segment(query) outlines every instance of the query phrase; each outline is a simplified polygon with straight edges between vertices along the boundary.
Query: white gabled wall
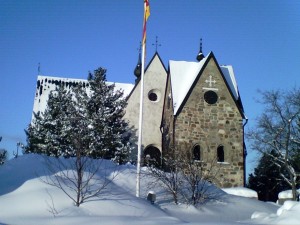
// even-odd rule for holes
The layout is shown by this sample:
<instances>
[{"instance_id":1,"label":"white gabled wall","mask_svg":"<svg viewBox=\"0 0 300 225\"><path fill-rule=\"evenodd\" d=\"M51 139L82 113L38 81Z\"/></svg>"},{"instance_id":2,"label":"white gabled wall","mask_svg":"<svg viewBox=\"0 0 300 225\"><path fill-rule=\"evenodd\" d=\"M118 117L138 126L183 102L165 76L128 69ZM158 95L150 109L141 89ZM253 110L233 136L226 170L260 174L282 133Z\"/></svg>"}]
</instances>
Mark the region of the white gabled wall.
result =
<instances>
[{"instance_id":1,"label":"white gabled wall","mask_svg":"<svg viewBox=\"0 0 300 225\"><path fill-rule=\"evenodd\" d=\"M142 149L144 150L147 146L151 145L157 147L161 152L162 148L162 135L160 131L160 127L162 116L166 83L167 74L165 69L161 61L156 54L153 59L150 63L144 75L144 98L142 140ZM139 82L130 96L127 102L126 113L124 118L129 121L130 126L132 126L135 131L136 137L138 132L139 110L139 104L141 83ZM150 93L156 94L158 98L157 101L152 101L148 98ZM136 160L137 150L135 151L132 152L132 156L133 160Z\"/></svg>"}]
</instances>

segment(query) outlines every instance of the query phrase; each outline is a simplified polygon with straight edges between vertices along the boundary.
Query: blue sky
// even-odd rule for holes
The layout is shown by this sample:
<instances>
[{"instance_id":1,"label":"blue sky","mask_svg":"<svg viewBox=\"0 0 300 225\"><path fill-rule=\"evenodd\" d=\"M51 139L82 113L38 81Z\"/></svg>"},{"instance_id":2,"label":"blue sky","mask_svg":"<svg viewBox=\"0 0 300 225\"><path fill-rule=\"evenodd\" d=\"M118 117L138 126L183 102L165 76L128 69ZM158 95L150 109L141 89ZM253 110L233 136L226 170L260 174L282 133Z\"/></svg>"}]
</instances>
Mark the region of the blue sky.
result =
<instances>
[{"instance_id":1,"label":"blue sky","mask_svg":"<svg viewBox=\"0 0 300 225\"><path fill-rule=\"evenodd\" d=\"M87 1L65 0L23 0L0 1L0 70L1 75L0 102L0 134L3 138L0 147L9 150L11 157L16 150L18 141L26 143L26 137L24 131L31 119L39 62L42 75L57 76L86 79L88 72L101 66L107 69L108 81L134 83L133 71L138 59L138 48L142 33L143 0L91 0ZM147 63L155 52L154 44L156 35L161 46L158 51L167 68L169 60L179 60L194 61L199 49L199 39L203 37L203 51L206 56L212 50L219 63L233 65L238 85L246 113L249 119L248 128L254 127L256 118L264 109L255 101L260 98L257 90L281 89L286 90L299 86L300 42L300 0L253 0L249 1L223 0L150 0L150 15L147 26ZM250 153L247 161L249 166L253 167L256 155L248 149Z\"/></svg>"}]
</instances>

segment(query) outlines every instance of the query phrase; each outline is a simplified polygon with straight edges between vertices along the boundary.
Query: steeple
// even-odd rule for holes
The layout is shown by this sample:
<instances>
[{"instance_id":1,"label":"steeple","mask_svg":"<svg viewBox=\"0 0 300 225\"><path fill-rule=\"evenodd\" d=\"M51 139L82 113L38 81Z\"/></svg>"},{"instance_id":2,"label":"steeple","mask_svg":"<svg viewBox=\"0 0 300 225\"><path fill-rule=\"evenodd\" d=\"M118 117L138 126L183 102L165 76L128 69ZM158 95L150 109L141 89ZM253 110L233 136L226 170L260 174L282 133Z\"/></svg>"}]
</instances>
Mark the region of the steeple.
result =
<instances>
[{"instance_id":1,"label":"steeple","mask_svg":"<svg viewBox=\"0 0 300 225\"><path fill-rule=\"evenodd\" d=\"M202 52L202 37L200 40L200 49L198 54L196 58L199 62L204 58L204 56Z\"/></svg>"},{"instance_id":2,"label":"steeple","mask_svg":"<svg viewBox=\"0 0 300 225\"><path fill-rule=\"evenodd\" d=\"M138 62L134 70L134 74L137 78L138 79L141 75L141 46L140 44L139 51Z\"/></svg>"}]
</instances>

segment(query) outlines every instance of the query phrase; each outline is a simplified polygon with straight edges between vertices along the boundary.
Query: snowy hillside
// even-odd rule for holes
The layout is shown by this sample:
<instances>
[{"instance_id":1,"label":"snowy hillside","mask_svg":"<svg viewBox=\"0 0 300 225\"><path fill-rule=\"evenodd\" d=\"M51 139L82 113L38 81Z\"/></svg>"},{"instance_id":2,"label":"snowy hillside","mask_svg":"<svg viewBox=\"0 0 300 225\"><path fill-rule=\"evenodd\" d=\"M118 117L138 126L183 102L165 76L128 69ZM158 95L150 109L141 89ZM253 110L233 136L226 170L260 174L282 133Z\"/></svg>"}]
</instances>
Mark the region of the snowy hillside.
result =
<instances>
[{"instance_id":1,"label":"snowy hillside","mask_svg":"<svg viewBox=\"0 0 300 225\"><path fill-rule=\"evenodd\" d=\"M300 218L300 204L289 202L280 208L276 205L271 203L265 203L252 199L228 194L218 189L218 198L203 205L197 208L183 204L177 205L173 203L168 195L158 188L153 190L157 195L157 200L154 205L146 200L146 196L149 190L146 185L152 179L146 176L142 176L141 185L141 198L135 198L136 168L131 165L117 166L118 175L103 192L100 199L93 199L83 204L78 208L72 202L62 191L46 184L41 180L47 176L52 176L47 170L43 157L36 155L26 155L6 162L0 169L0 224L12 224L10 225L27 224L29 225L38 224L72 225L77 224L109 224L125 225L146 224L226 224L230 225L235 224L299 224ZM103 173L99 172L99 178L103 177ZM107 161L106 166L112 163ZM106 175L110 177L111 173Z\"/></svg>"}]
</instances>

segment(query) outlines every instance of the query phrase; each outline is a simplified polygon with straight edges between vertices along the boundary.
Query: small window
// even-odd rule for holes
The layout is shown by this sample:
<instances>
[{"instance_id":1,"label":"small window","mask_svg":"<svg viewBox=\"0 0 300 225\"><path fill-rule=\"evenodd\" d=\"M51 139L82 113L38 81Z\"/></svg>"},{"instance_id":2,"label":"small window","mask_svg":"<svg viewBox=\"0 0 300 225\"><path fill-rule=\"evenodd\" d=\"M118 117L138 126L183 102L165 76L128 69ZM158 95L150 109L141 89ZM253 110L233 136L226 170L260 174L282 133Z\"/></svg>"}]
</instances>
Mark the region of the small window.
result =
<instances>
[{"instance_id":1,"label":"small window","mask_svg":"<svg viewBox=\"0 0 300 225\"><path fill-rule=\"evenodd\" d=\"M211 91L208 91L204 93L204 97L205 101L209 104L215 104L217 101L218 100L218 96L215 92L210 90Z\"/></svg>"},{"instance_id":2,"label":"small window","mask_svg":"<svg viewBox=\"0 0 300 225\"><path fill-rule=\"evenodd\" d=\"M224 146L220 145L217 149L217 161L220 162L224 162Z\"/></svg>"},{"instance_id":3,"label":"small window","mask_svg":"<svg viewBox=\"0 0 300 225\"><path fill-rule=\"evenodd\" d=\"M152 101L157 101L158 98L156 93L150 93L149 96L149 100Z\"/></svg>"},{"instance_id":4,"label":"small window","mask_svg":"<svg viewBox=\"0 0 300 225\"><path fill-rule=\"evenodd\" d=\"M160 92L158 89L153 89L149 91L148 94L148 99L152 102L159 102L160 100L160 95L161 97Z\"/></svg>"},{"instance_id":5,"label":"small window","mask_svg":"<svg viewBox=\"0 0 300 225\"><path fill-rule=\"evenodd\" d=\"M199 145L195 145L193 149L193 159L196 161L200 161L201 159L201 155L200 146Z\"/></svg>"}]
</instances>

